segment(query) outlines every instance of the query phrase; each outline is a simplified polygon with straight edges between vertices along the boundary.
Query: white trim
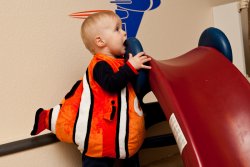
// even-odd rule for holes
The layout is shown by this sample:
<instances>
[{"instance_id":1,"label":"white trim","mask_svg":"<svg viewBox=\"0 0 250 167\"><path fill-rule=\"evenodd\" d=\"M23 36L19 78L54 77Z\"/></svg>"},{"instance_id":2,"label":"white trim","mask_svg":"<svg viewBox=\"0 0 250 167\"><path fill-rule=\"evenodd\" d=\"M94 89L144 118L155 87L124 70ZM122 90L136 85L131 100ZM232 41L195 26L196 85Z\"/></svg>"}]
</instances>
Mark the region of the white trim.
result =
<instances>
[{"instance_id":1,"label":"white trim","mask_svg":"<svg viewBox=\"0 0 250 167\"><path fill-rule=\"evenodd\" d=\"M56 133L56 124L58 117L60 109L60 105L58 105L54 107L52 112L51 121L51 130L55 135Z\"/></svg>"},{"instance_id":2,"label":"white trim","mask_svg":"<svg viewBox=\"0 0 250 167\"><path fill-rule=\"evenodd\" d=\"M137 97L135 97L134 102L134 108L135 112L140 116L143 116L143 112L141 108L139 107L139 103Z\"/></svg>"},{"instance_id":3,"label":"white trim","mask_svg":"<svg viewBox=\"0 0 250 167\"><path fill-rule=\"evenodd\" d=\"M123 90L122 88L121 95L121 105L120 116L119 133L119 147L120 157L121 159L125 159L126 157L125 141L126 135L126 131L127 115L127 109L126 92L126 88L124 88Z\"/></svg>"},{"instance_id":4,"label":"white trim","mask_svg":"<svg viewBox=\"0 0 250 167\"><path fill-rule=\"evenodd\" d=\"M78 149L82 152L84 148L84 145L86 137L88 126L89 113L91 102L91 96L88 81L87 83L86 73L83 78L83 90L82 94L81 99L79 110L79 113L76 125L75 136L75 141L78 146Z\"/></svg>"}]
</instances>

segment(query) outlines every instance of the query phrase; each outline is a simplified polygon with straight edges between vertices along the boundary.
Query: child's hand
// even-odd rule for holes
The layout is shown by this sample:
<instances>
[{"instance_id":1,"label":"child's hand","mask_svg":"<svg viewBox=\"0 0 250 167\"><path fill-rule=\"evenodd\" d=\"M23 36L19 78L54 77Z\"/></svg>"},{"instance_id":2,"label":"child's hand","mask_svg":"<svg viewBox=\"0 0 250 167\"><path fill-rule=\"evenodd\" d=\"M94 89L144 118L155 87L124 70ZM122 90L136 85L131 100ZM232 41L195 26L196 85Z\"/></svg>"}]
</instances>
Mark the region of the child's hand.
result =
<instances>
[{"instance_id":1,"label":"child's hand","mask_svg":"<svg viewBox=\"0 0 250 167\"><path fill-rule=\"evenodd\" d=\"M133 56L130 52L129 54L129 58L128 60L131 65L137 70L142 69L140 68L147 69L151 69L151 66L145 65L143 64L150 61L151 59L151 58L143 54L146 54L143 52L141 52L139 53L133 57Z\"/></svg>"}]
</instances>

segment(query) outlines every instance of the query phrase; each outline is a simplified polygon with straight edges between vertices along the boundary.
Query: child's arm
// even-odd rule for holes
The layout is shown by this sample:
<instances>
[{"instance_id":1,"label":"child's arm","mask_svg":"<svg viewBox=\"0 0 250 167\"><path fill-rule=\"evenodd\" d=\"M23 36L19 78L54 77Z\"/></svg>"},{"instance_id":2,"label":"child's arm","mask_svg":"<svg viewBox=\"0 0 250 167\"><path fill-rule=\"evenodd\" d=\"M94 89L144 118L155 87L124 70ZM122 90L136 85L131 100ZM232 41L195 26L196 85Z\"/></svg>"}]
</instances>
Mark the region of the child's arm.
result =
<instances>
[{"instance_id":1,"label":"child's arm","mask_svg":"<svg viewBox=\"0 0 250 167\"><path fill-rule=\"evenodd\" d=\"M142 64L151 60L152 59L148 57L143 55L144 53L145 52L141 52L136 55L133 58L131 54L130 57L128 61L124 66L120 67L119 71L115 73L112 69L109 64L104 61L99 62L95 65L93 73L94 73L94 78L99 85L104 89L107 91L112 92L117 92L119 91L127 85L129 81L130 81L138 74L137 70L141 68L151 69L150 68L152 67Z\"/></svg>"},{"instance_id":2,"label":"child's arm","mask_svg":"<svg viewBox=\"0 0 250 167\"><path fill-rule=\"evenodd\" d=\"M129 81L130 81L139 73L135 70L137 69L131 69L130 64L129 66L127 62L124 66L120 67L119 71L115 73L112 68L108 63L104 61L101 61L97 63L94 68L93 73L95 81L105 90L109 92L117 92L119 91L127 85Z\"/></svg>"}]
</instances>

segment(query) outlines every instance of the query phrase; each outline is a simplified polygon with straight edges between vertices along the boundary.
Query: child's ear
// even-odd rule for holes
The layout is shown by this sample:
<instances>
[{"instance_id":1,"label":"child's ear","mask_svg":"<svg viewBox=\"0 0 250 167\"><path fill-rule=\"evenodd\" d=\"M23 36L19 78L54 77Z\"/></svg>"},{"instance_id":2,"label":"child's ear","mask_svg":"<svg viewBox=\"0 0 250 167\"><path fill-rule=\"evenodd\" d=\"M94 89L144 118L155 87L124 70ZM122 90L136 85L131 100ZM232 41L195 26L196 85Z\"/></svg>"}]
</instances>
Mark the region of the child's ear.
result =
<instances>
[{"instance_id":1,"label":"child's ear","mask_svg":"<svg viewBox=\"0 0 250 167\"><path fill-rule=\"evenodd\" d=\"M105 45L105 43L103 39L99 36L98 35L95 39L95 42L98 47L104 47Z\"/></svg>"}]
</instances>

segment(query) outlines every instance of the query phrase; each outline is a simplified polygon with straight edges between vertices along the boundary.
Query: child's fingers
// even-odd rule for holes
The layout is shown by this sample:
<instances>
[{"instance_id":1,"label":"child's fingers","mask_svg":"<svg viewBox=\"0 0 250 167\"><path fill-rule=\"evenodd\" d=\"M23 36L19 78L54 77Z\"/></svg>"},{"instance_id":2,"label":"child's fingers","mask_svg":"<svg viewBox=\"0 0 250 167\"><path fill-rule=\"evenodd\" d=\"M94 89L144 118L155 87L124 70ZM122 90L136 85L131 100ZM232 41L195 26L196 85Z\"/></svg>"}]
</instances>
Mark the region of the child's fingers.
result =
<instances>
[{"instance_id":1,"label":"child's fingers","mask_svg":"<svg viewBox=\"0 0 250 167\"><path fill-rule=\"evenodd\" d=\"M144 55L146 53L142 52L140 52L134 57L140 57Z\"/></svg>"},{"instance_id":2,"label":"child's fingers","mask_svg":"<svg viewBox=\"0 0 250 167\"><path fill-rule=\"evenodd\" d=\"M144 63L152 60L151 59L150 57L146 57L142 59L141 58L142 63Z\"/></svg>"},{"instance_id":3,"label":"child's fingers","mask_svg":"<svg viewBox=\"0 0 250 167\"><path fill-rule=\"evenodd\" d=\"M142 68L145 69L151 69L152 67L151 66L143 65L142 64Z\"/></svg>"},{"instance_id":4,"label":"child's fingers","mask_svg":"<svg viewBox=\"0 0 250 167\"><path fill-rule=\"evenodd\" d=\"M133 56L130 52L129 54L129 58L133 57Z\"/></svg>"}]
</instances>

